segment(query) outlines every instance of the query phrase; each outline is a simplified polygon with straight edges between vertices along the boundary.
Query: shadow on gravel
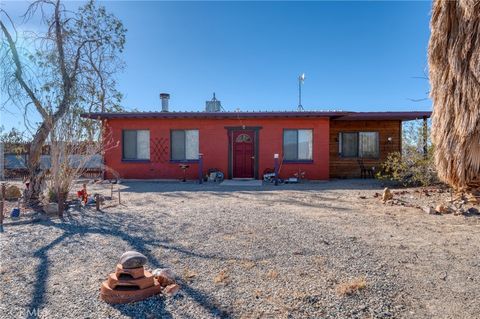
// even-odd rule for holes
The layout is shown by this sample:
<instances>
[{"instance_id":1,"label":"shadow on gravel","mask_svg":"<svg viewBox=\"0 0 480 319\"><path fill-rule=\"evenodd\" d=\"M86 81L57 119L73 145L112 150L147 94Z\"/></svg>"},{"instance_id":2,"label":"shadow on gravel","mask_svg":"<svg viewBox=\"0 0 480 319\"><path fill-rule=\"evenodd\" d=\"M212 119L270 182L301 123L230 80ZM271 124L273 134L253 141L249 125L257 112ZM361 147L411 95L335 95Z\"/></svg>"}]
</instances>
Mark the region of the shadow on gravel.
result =
<instances>
[{"instance_id":1,"label":"shadow on gravel","mask_svg":"<svg viewBox=\"0 0 480 319\"><path fill-rule=\"evenodd\" d=\"M37 318L37 313L42 307L45 300L46 283L49 275L48 256L48 251L52 248L60 243L70 235L65 233L55 239L49 244L36 251L33 256L39 259L40 262L35 271L36 277L34 281L34 285L32 299L28 307L29 309L27 313L29 318Z\"/></svg>"},{"instance_id":2,"label":"shadow on gravel","mask_svg":"<svg viewBox=\"0 0 480 319\"><path fill-rule=\"evenodd\" d=\"M180 182L166 181L123 181L121 185L126 186L123 190L128 192L137 193L154 193L159 192L164 193L187 192L216 192L220 197L222 193L228 196L228 193L237 192L267 192L287 190L294 191L310 191L333 190L351 190L382 189L382 183L374 179L354 179L340 180L320 181L307 181L297 184L282 184L275 186L271 183L264 183L263 186L224 186L217 183L209 182L198 184L197 182L189 181L184 183Z\"/></svg>"},{"instance_id":3,"label":"shadow on gravel","mask_svg":"<svg viewBox=\"0 0 480 319\"><path fill-rule=\"evenodd\" d=\"M47 245L34 252L33 256L40 260L35 272L36 276L33 289L31 300L28 306L28 318L36 318L36 311L42 308L45 301L46 288L50 270L48 251L59 244L64 240L74 235L97 234L105 236L113 236L128 243L133 249L145 255L148 259L149 264L154 268L162 268L162 264L157 259L150 251L147 246L154 246L162 248L175 250L183 254L201 258L214 258L223 259L223 257L214 255L206 255L198 254L180 247L163 242L158 238L148 238L130 235L120 229L126 224L121 219L122 215L119 215L120 220L116 220L110 215L89 215L82 211L79 215L91 217L96 221L95 225L82 224L70 215L62 221L56 222L51 221L41 222L42 225L53 227L63 230L63 234ZM230 312L219 308L211 297L200 291L192 287L187 283L178 278L178 281L181 286L181 290L180 294L186 294L212 315L223 318L231 318ZM149 309L152 303L160 303L159 307L161 311L159 314L157 308L154 316L161 315L161 318L172 318L171 314L165 310L164 296L156 296L134 304L110 305L118 310L124 315L133 318L145 317L148 313L139 313L139 309ZM128 224L128 230L135 231L141 230L145 234L149 233L145 225L136 225ZM139 307L139 303L145 303L145 307Z\"/></svg>"}]
</instances>

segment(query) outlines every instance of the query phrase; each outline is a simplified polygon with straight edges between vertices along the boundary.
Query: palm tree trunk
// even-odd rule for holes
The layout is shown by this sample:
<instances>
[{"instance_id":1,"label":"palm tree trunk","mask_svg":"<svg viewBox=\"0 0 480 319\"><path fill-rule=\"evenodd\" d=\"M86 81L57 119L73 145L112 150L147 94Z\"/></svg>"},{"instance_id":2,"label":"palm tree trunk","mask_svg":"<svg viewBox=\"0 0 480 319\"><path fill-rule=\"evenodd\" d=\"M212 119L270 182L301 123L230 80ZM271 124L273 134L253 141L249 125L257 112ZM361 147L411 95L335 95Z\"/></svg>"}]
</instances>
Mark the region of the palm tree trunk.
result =
<instances>
[{"instance_id":1,"label":"palm tree trunk","mask_svg":"<svg viewBox=\"0 0 480 319\"><path fill-rule=\"evenodd\" d=\"M459 192L469 192L480 186L480 3L473 0L447 1L436 0L433 4L431 22L431 34L428 51L429 74L433 104L432 127L431 139L435 147L435 160L440 178Z\"/></svg>"}]
</instances>

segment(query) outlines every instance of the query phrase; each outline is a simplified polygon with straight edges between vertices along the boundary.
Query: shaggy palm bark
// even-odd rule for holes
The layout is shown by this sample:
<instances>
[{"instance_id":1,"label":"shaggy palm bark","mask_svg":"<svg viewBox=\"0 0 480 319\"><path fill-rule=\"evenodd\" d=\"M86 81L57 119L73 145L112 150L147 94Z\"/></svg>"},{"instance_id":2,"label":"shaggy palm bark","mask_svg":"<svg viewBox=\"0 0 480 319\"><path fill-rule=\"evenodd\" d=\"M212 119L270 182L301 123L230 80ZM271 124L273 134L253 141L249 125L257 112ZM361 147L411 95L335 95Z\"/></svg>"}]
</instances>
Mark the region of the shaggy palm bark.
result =
<instances>
[{"instance_id":1,"label":"shaggy palm bark","mask_svg":"<svg viewBox=\"0 0 480 319\"><path fill-rule=\"evenodd\" d=\"M469 192L480 186L480 2L471 0L449 1L437 1L433 3L431 22L431 34L428 51L429 69L429 74L433 104L432 127L432 141L436 148L435 159L440 179L446 182L460 192Z\"/></svg>"}]
</instances>

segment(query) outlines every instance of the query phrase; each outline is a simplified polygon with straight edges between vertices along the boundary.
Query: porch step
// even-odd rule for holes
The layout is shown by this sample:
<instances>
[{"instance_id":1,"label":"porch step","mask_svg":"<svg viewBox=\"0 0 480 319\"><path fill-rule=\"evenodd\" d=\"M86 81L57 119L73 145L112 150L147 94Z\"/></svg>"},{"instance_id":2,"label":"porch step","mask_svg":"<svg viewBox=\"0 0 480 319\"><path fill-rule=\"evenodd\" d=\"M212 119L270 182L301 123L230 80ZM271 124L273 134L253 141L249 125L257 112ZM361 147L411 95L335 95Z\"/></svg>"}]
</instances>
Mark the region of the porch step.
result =
<instances>
[{"instance_id":1,"label":"porch step","mask_svg":"<svg viewBox=\"0 0 480 319\"><path fill-rule=\"evenodd\" d=\"M236 179L232 180L225 180L219 185L228 186L240 186L257 187L262 186L262 182L261 180L257 180L249 179L247 180Z\"/></svg>"}]
</instances>

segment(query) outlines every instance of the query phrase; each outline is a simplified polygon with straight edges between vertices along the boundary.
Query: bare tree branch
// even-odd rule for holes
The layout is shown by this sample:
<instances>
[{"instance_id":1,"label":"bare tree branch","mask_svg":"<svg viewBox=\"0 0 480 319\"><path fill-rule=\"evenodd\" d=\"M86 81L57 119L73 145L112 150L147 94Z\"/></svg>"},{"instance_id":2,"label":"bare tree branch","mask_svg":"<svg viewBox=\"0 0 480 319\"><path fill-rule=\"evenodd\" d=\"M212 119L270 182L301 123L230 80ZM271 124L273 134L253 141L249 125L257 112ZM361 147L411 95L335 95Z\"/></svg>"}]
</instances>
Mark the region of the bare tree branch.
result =
<instances>
[{"instance_id":1,"label":"bare tree branch","mask_svg":"<svg viewBox=\"0 0 480 319\"><path fill-rule=\"evenodd\" d=\"M65 96L69 95L71 87L71 79L67 71L65 63L64 41L63 36L62 27L60 19L60 0L57 0L55 6L54 23L55 27L56 43L58 53L59 63L60 68L63 82Z\"/></svg>"},{"instance_id":2,"label":"bare tree branch","mask_svg":"<svg viewBox=\"0 0 480 319\"><path fill-rule=\"evenodd\" d=\"M32 45L23 48L15 42L2 21L1 28L9 45L0 47L1 83L9 95L9 101L24 109L24 119L26 126L31 126L34 131L32 144L30 144L28 165L30 177L30 188L28 194L29 199L37 198L44 188L42 171L39 164L43 146L59 126L59 122L68 123L78 134L69 138L101 137L99 124L79 118L79 115L86 110L103 110L117 108L122 95L115 89L114 73L121 69L121 64L118 60L118 53L122 52L125 41L126 30L120 20L106 12L105 8L96 6L93 0L79 7L75 13L68 11L60 0L37 0L30 4L24 16L25 21L39 14L46 31L29 33ZM33 104L43 120L38 124L30 125L29 116L29 104ZM107 93L111 97L106 101Z\"/></svg>"},{"instance_id":3,"label":"bare tree branch","mask_svg":"<svg viewBox=\"0 0 480 319\"><path fill-rule=\"evenodd\" d=\"M0 21L0 25L3 32L8 41L9 47L12 53L12 58L16 68L15 76L19 83L22 87L27 93L33 102L38 111L44 119L48 118L48 114L36 96L33 91L28 85L23 78L22 73L22 67L16 46L13 40L11 35L6 27L2 21Z\"/></svg>"}]
</instances>

